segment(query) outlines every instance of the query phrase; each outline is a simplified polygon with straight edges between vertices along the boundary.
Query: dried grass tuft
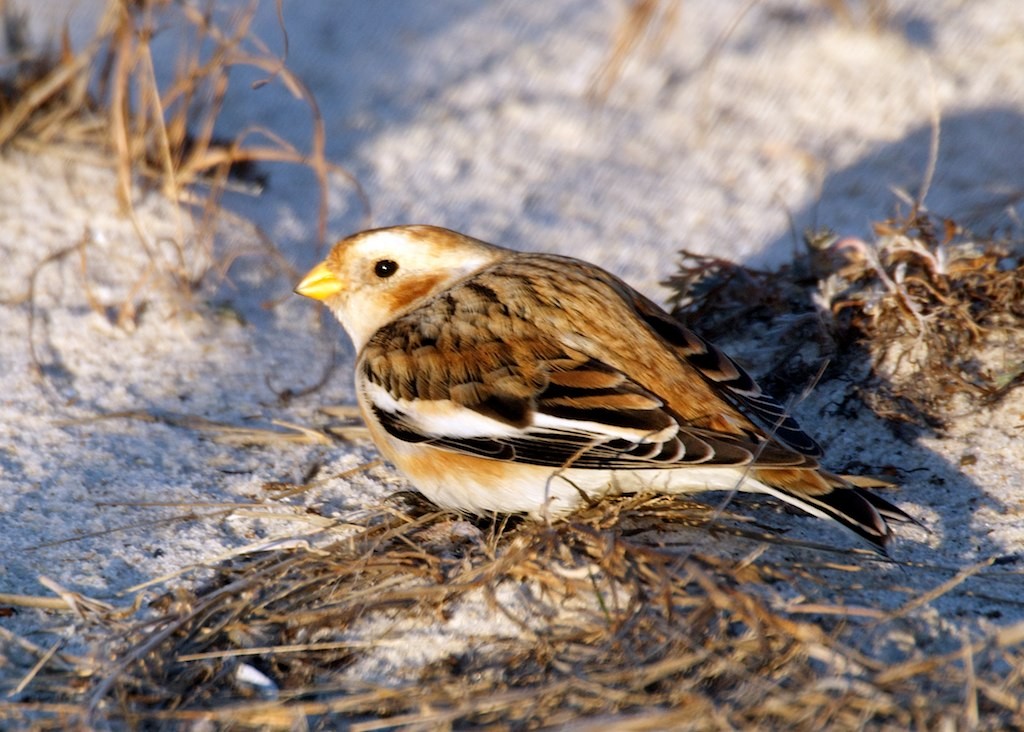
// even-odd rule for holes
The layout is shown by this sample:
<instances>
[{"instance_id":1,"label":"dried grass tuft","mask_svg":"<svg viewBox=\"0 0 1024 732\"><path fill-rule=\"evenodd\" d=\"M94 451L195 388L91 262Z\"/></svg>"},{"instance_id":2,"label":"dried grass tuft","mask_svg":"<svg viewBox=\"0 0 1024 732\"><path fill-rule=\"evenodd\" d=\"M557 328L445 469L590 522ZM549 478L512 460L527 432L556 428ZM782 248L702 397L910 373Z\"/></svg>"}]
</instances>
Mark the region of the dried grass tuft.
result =
<instances>
[{"instance_id":1,"label":"dried grass tuft","mask_svg":"<svg viewBox=\"0 0 1024 732\"><path fill-rule=\"evenodd\" d=\"M712 338L727 338L743 324L770 323L777 343L793 343L796 350L817 343L817 359L864 357L869 378L861 383L861 396L881 417L943 429L949 415L990 406L1024 383L1024 242L1008 238L979 238L954 223L922 211L907 217L875 224L875 241L836 237L828 232L806 235L808 255L794 265L775 272L756 271L725 261L684 252L679 271L666 282L675 291L676 314ZM794 363L785 353L771 373L790 383L804 384L819 362L805 364L802 374L793 375ZM847 366L842 370L849 376L859 369Z\"/></svg>"},{"instance_id":2,"label":"dried grass tuft","mask_svg":"<svg viewBox=\"0 0 1024 732\"><path fill-rule=\"evenodd\" d=\"M124 213L134 221L133 199L141 188L158 188L171 199L187 204L196 214L192 233L212 256L215 219L225 216L219 204L227 189L259 193L265 181L260 163L284 163L309 167L317 181L319 193L318 236L323 242L326 226L328 176L333 173L348 179L366 209L366 196L348 172L326 160L324 124L316 102L306 86L286 67L287 35L282 25L285 51L279 56L250 31L257 4L243 0L222 0L201 4L160 1L108 0L94 36L84 49L74 52L65 32L58 51L30 49L17 1L2 3L8 55L16 60L0 82L0 147L61 153L69 157L112 166L117 174L116 194ZM300 150L274 130L253 126L236 131L230 139L214 133L233 77L264 75L255 85L280 84L307 110L311 132L310 149ZM185 256L185 242L175 242L178 257L157 257L137 221L139 242L160 272L184 294L195 289L208 270L197 273L174 262L197 259ZM164 49L155 57L154 44L169 37L178 53L173 70L159 64L171 55Z\"/></svg>"},{"instance_id":3,"label":"dried grass tuft","mask_svg":"<svg viewBox=\"0 0 1024 732\"><path fill-rule=\"evenodd\" d=\"M711 510L702 505L660 498L631 497L602 503L561 524L471 524L450 514L380 511L366 517L354 530L322 548L279 549L240 557L216 568L216 577L199 590L175 589L151 602L140 620L120 628L104 653L90 662L42 664L0 716L33 720L41 727L73 723L144 726L212 721L237 728L290 729L309 724L341 724L364 730L407 725L437 727L488 725L523 728L581 723L648 728L716 729L755 726L772 728L935 727L971 717L992 728L1024 722L1021 704L1024 636L1011 629L934 654L913 651L884 661L855 650L862 634L907 633L913 609L985 569L981 566L892 611L849 606L823 585L818 597L793 597L789 589L821 575L825 567L881 586L890 569L873 559L855 560L845 553L820 564L820 552L780 553L763 544L740 543L753 551L724 559L704 532ZM451 645L417 662L416 630L442 627L473 602L508 620L509 632L453 625ZM370 669L393 648L409 650L405 665L374 675ZM694 526L692 535L664 532L678 526Z\"/></svg>"},{"instance_id":4,"label":"dried grass tuft","mask_svg":"<svg viewBox=\"0 0 1024 732\"><path fill-rule=\"evenodd\" d=\"M872 400L872 407L889 419L907 419L910 414L939 427L945 425L945 415L994 404L1024 382L1024 339L1021 328L1024 323L1024 249L1021 241L976 239L952 221L919 212L902 221L888 221L875 226L876 240L870 244L854 238L839 239L827 250L835 259L836 269L819 283L819 301L840 333L852 335L865 343L881 387Z\"/></svg>"}]
</instances>

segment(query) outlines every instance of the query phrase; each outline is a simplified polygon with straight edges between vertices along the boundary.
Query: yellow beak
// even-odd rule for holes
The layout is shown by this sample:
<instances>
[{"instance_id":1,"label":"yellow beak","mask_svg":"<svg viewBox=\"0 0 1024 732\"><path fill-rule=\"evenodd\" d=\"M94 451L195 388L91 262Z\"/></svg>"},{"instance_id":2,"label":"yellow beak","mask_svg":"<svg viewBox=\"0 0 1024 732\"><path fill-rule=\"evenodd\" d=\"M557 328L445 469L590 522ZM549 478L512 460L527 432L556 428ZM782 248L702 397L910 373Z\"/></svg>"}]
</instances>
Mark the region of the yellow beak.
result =
<instances>
[{"instance_id":1,"label":"yellow beak","mask_svg":"<svg viewBox=\"0 0 1024 732\"><path fill-rule=\"evenodd\" d=\"M321 262L309 272L295 288L296 293L322 302L343 290L343 283L329 271L325 262Z\"/></svg>"}]
</instances>

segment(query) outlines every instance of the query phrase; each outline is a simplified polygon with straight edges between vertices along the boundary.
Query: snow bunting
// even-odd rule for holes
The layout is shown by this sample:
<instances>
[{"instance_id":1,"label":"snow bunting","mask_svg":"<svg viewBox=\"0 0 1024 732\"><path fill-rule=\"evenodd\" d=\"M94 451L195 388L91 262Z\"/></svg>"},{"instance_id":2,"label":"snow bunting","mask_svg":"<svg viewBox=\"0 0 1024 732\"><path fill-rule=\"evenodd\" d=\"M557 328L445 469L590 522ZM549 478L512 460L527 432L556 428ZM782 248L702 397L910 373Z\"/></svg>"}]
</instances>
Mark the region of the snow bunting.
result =
<instances>
[{"instance_id":1,"label":"snow bunting","mask_svg":"<svg viewBox=\"0 0 1024 732\"><path fill-rule=\"evenodd\" d=\"M522 512L537 517L561 517L582 503L612 493L648 491L674 493L737 489L770 494L815 516L834 519L883 550L892 533L886 519L911 520L903 510L819 466L820 448L777 401L766 395L737 363L620 279L586 262L562 256L514 252L446 229L429 226L402 226L361 232L341 241L298 285L296 293L325 302L339 320L357 348L356 389L361 413L378 448L421 492L438 505L478 514Z\"/></svg>"}]
</instances>

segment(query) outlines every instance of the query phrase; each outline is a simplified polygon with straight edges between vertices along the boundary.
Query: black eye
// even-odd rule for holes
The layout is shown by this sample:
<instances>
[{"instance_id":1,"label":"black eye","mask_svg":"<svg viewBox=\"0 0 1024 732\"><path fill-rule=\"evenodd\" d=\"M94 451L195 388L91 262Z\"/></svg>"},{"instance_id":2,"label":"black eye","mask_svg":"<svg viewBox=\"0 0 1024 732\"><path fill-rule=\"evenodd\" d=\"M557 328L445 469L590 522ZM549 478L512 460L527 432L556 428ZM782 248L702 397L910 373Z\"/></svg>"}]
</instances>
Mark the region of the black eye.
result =
<instances>
[{"instance_id":1,"label":"black eye","mask_svg":"<svg viewBox=\"0 0 1024 732\"><path fill-rule=\"evenodd\" d=\"M374 269L376 275L381 278L388 278L397 272L398 268L398 263L392 260L386 259L376 262Z\"/></svg>"}]
</instances>

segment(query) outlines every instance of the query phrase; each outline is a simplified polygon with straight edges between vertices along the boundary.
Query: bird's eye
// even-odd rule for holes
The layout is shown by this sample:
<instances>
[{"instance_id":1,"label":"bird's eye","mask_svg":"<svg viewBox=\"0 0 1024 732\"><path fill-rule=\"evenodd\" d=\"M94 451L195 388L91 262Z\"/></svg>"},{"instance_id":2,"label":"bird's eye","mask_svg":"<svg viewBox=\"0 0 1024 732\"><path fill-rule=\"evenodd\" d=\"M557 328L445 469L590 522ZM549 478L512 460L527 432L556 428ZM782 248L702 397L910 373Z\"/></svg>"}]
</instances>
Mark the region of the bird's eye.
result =
<instances>
[{"instance_id":1,"label":"bird's eye","mask_svg":"<svg viewBox=\"0 0 1024 732\"><path fill-rule=\"evenodd\" d=\"M398 268L398 263L392 260L384 259L376 262L374 269L376 275L380 278L388 278L397 272Z\"/></svg>"}]
</instances>

